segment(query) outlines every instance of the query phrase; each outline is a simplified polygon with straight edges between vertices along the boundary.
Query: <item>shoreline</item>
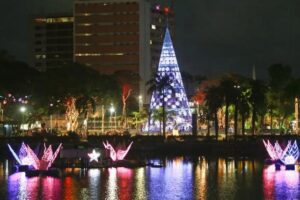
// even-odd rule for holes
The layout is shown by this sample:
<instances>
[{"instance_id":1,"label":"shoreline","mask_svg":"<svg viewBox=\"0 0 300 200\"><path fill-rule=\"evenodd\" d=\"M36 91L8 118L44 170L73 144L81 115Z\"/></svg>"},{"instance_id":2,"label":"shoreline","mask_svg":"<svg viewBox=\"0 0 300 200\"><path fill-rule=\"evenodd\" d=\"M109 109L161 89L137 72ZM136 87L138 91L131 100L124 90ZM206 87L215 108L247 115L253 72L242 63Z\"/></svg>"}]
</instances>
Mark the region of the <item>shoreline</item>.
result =
<instances>
[{"instance_id":1,"label":"shoreline","mask_svg":"<svg viewBox=\"0 0 300 200\"><path fill-rule=\"evenodd\" d=\"M50 136L40 137L42 136L14 137L0 138L0 145L1 157L10 157L7 146L7 143L18 149L21 143L24 142L30 145L35 146L39 143L45 142L54 146L58 146L59 143L63 143L63 149L84 149L103 148L102 142L107 140L115 144L127 144L133 140L133 145L128 155L137 156L137 155L150 156L184 155L201 155L224 156L230 156L235 157L235 156L258 157L267 157L267 153L263 144L262 139L269 139L272 141L278 140L280 142L285 142L288 140L300 140L300 136L290 135L286 135L284 136L260 136L239 138L236 140L227 140L217 141L210 138L197 137L193 136L188 136L168 137L165 141L162 136L136 136L132 137L128 136L89 136L85 141L77 137L63 136Z\"/></svg>"}]
</instances>

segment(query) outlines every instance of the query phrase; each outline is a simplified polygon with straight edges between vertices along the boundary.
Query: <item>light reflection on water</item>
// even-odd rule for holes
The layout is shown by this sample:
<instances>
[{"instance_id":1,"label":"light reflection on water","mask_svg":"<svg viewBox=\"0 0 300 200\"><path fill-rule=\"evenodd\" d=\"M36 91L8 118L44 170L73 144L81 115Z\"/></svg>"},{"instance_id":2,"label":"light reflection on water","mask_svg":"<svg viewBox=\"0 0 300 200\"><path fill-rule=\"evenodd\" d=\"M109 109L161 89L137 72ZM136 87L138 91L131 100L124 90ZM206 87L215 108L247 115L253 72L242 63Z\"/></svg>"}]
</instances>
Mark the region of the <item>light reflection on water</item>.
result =
<instances>
[{"instance_id":1,"label":"light reflection on water","mask_svg":"<svg viewBox=\"0 0 300 200\"><path fill-rule=\"evenodd\" d=\"M31 200L42 199L51 199L55 200L60 199L70 200L83 199L105 199L109 200L150 199L156 200L165 199L175 200L176 199L300 199L299 174L298 168L294 171L275 171L274 166L264 166L262 162L255 160L244 159L220 158L209 158L201 156L192 158L178 157L171 159L160 159L160 163L165 167L160 168L144 167L133 169L121 168L99 169L68 169L64 170L62 178L44 177L39 177L27 178L24 173L17 173L7 176L7 161L0 162L0 196L9 199L27 199Z\"/></svg>"}]
</instances>

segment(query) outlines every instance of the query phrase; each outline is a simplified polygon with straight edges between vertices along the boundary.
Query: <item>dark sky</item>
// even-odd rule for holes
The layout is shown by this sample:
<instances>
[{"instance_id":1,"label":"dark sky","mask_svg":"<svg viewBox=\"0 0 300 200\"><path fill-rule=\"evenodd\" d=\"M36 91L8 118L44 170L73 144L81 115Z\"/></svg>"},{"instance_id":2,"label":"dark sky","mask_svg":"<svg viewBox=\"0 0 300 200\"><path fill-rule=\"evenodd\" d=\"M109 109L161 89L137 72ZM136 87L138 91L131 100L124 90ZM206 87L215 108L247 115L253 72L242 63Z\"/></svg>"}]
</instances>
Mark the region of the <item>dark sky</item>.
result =
<instances>
[{"instance_id":1,"label":"dark sky","mask_svg":"<svg viewBox=\"0 0 300 200\"><path fill-rule=\"evenodd\" d=\"M181 69L185 70L193 74L198 73L212 76L227 72L235 72L250 76L254 63L256 66L258 77L266 77L267 67L271 64L280 62L291 65L297 77L300 73L300 11L300 0L175 0L174 5L176 20L176 28L175 32L176 36L175 44L177 56ZM27 26L30 14L37 14L61 12L72 12L72 0L10 0L0 2L0 49L4 49L19 59L23 60L27 60L28 40Z\"/></svg>"}]
</instances>

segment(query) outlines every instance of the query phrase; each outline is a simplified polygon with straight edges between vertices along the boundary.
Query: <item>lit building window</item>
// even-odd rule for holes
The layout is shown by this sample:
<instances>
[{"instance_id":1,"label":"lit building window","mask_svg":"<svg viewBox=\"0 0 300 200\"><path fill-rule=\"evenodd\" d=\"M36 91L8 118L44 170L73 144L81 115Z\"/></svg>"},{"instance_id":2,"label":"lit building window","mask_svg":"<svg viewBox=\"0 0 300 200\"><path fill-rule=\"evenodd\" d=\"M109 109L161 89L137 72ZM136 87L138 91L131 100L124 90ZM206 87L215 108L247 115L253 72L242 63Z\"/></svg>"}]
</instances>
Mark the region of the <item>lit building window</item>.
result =
<instances>
[{"instance_id":1,"label":"lit building window","mask_svg":"<svg viewBox=\"0 0 300 200\"><path fill-rule=\"evenodd\" d=\"M74 55L76 56L80 56L78 57L87 56L122 56L125 54L123 53L106 53L100 54L102 53L78 53Z\"/></svg>"},{"instance_id":2,"label":"lit building window","mask_svg":"<svg viewBox=\"0 0 300 200\"><path fill-rule=\"evenodd\" d=\"M156 30L156 25L153 25L152 23L151 28L151 29Z\"/></svg>"}]
</instances>

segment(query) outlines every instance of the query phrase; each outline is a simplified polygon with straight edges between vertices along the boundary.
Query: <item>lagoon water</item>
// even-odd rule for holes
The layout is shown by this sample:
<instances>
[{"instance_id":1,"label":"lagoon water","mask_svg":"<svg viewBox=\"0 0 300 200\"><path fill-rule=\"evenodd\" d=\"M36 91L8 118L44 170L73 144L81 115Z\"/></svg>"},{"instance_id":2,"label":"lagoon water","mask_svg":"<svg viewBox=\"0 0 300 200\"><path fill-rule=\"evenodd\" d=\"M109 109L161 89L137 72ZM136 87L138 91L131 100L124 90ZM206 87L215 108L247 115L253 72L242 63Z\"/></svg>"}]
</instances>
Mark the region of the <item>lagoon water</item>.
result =
<instances>
[{"instance_id":1,"label":"lagoon water","mask_svg":"<svg viewBox=\"0 0 300 200\"><path fill-rule=\"evenodd\" d=\"M159 159L153 159L148 161L159 163L164 165L164 167L156 168L148 166L134 169L120 168L98 169L65 169L62 174L62 178L44 177L39 177L27 178L24 173L18 173L10 174L9 167L11 163L7 160L0 161L0 199L37 200L35 199L56 200L62 199L69 200L83 199L87 200L94 199L124 200L135 199L139 200L146 199L160 200L193 199L300 199L299 174L298 167L293 171L276 171L273 165L264 165L263 161L254 159L244 158L232 159L234 158L210 158L200 156L196 157L179 157Z\"/></svg>"}]
</instances>

